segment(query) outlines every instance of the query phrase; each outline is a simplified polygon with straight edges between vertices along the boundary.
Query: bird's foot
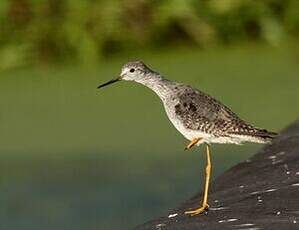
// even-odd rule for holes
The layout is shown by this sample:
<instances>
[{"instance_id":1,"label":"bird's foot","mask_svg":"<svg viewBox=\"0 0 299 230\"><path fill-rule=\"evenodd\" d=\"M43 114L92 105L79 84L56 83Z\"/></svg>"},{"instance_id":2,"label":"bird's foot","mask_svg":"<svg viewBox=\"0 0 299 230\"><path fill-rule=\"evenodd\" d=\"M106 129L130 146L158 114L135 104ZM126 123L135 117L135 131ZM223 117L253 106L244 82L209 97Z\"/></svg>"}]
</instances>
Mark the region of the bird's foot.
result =
<instances>
[{"instance_id":1,"label":"bird's foot","mask_svg":"<svg viewBox=\"0 0 299 230\"><path fill-rule=\"evenodd\" d=\"M202 138L200 137L198 138L196 138L192 139L192 140L185 148L185 150L189 150L190 149L199 142Z\"/></svg>"},{"instance_id":2,"label":"bird's foot","mask_svg":"<svg viewBox=\"0 0 299 230\"><path fill-rule=\"evenodd\" d=\"M201 207L197 209L189 211L184 212L184 214L188 215L193 216L200 214L208 210L209 206L210 205L206 204Z\"/></svg>"}]
</instances>

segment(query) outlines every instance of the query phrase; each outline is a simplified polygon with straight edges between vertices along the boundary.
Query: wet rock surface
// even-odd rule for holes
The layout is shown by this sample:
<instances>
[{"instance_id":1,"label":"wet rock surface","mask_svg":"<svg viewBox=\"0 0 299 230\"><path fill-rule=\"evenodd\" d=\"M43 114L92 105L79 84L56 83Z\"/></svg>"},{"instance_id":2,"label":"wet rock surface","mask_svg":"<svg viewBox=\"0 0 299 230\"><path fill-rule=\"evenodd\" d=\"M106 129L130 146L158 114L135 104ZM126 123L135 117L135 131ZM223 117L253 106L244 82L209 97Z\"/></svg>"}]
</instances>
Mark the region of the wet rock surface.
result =
<instances>
[{"instance_id":1,"label":"wet rock surface","mask_svg":"<svg viewBox=\"0 0 299 230\"><path fill-rule=\"evenodd\" d=\"M193 229L238 229L242 230L275 229L299 229L299 120L286 129L270 144L247 161L239 164L233 167L218 177L212 184L209 199L210 208L209 212L193 217L185 215L184 211L196 208L200 202L202 197L202 193L200 193L176 209L173 210L164 216L146 223L137 227L138 230L157 229L165 230L170 229L174 230L178 229L182 230Z\"/></svg>"}]
</instances>

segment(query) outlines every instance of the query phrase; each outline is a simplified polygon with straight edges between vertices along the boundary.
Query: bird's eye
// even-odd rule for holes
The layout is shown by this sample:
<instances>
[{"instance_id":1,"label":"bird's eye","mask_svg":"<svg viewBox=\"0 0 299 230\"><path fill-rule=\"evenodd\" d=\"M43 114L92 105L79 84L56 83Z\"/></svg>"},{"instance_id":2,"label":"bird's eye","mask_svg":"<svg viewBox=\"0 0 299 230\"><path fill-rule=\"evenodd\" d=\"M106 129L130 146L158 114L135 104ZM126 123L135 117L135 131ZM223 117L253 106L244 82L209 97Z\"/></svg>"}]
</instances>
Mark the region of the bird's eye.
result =
<instances>
[{"instance_id":1,"label":"bird's eye","mask_svg":"<svg viewBox=\"0 0 299 230\"><path fill-rule=\"evenodd\" d=\"M135 72L135 70L136 69L132 68L130 70L131 73Z\"/></svg>"}]
</instances>

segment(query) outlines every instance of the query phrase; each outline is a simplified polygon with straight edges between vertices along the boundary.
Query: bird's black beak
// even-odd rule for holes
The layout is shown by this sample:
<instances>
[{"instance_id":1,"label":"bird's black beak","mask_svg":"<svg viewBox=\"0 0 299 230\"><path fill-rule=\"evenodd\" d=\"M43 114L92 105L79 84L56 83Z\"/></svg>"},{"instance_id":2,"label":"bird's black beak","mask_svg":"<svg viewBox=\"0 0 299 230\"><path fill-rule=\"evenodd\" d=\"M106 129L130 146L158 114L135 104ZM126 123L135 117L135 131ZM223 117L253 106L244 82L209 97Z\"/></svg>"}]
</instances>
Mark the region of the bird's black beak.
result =
<instances>
[{"instance_id":1,"label":"bird's black beak","mask_svg":"<svg viewBox=\"0 0 299 230\"><path fill-rule=\"evenodd\" d=\"M112 84L121 80L121 77L117 77L119 78L113 79L105 83L98 86L97 88L101 88L106 86Z\"/></svg>"}]
</instances>

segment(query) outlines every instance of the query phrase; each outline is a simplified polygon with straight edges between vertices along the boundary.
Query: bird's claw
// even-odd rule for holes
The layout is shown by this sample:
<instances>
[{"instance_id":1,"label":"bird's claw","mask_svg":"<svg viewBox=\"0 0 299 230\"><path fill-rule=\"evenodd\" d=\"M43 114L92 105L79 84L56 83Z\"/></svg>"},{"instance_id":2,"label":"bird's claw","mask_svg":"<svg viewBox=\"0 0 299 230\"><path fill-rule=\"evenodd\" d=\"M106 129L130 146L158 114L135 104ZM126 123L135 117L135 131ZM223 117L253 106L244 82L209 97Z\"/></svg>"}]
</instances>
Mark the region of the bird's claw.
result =
<instances>
[{"instance_id":1,"label":"bird's claw","mask_svg":"<svg viewBox=\"0 0 299 230\"><path fill-rule=\"evenodd\" d=\"M192 216L198 215L206 211L208 211L209 207L209 206L210 205L206 204L201 207L197 209L189 211L185 211L184 214Z\"/></svg>"}]
</instances>

